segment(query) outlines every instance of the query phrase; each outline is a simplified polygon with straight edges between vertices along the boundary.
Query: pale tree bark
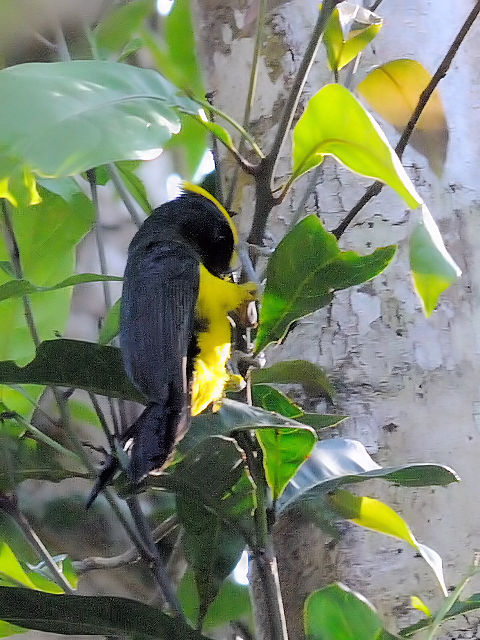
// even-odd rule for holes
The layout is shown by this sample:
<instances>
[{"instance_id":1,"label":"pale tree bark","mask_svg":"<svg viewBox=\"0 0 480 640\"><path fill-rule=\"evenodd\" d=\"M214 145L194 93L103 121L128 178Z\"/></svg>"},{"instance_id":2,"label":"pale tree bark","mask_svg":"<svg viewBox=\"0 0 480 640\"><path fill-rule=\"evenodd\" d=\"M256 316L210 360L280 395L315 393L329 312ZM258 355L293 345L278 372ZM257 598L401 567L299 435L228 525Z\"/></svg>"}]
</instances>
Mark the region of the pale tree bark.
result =
<instances>
[{"instance_id":1,"label":"pale tree bark","mask_svg":"<svg viewBox=\"0 0 480 640\"><path fill-rule=\"evenodd\" d=\"M375 247L398 242L400 249L393 265L372 283L337 294L332 306L302 321L282 346L268 349L268 362L301 357L320 364L330 375L338 391L336 411L352 416L341 429L341 435L360 440L380 465L433 460L450 465L460 474L463 483L444 489L408 489L377 483L364 486L364 495L376 495L404 516L419 540L433 547L443 556L447 585L455 585L465 573L479 542L480 508L477 497L480 412L480 332L480 253L477 246L480 233L478 166L480 153L478 109L480 98L480 74L477 63L480 24L475 24L440 87L448 120L451 139L445 172L440 180L431 173L425 159L408 148L403 161L437 220L448 248L464 272L462 278L442 298L438 309L428 321L423 316L408 274L408 238L415 220L396 195L387 188L361 212L341 239L341 247L366 253ZM391 625L412 621L409 595L418 594L435 609L441 594L430 570L412 549L395 540L349 526L338 544L333 544L311 524L285 519L277 526L276 545L290 640L302 639L301 612L306 594L337 578L370 598ZM199 0L196 4L199 42L205 64L207 89L214 92L215 105L242 121L248 83L258 2L242 0ZM417 59L433 73L471 8L473 1L406 0L401 3L384 1L377 11L386 19L383 30L362 58L358 81L372 65L403 57ZM270 2L251 129L267 150L317 15L317 1ZM333 230L362 194L368 182L327 161L314 192L306 201L305 212L318 212L328 229ZM307 176L301 179L283 204L273 211L267 231L274 244L285 234L311 179ZM232 208L243 213L236 219L245 235L250 227L254 191L251 179L242 175ZM322 49L307 83L306 94L311 95L330 79ZM289 149L285 147L276 172L280 178L289 172ZM448 634L444 637L475 637L476 622L469 616L464 635ZM233 173L233 161L226 155L222 166L226 183ZM388 136L394 145L399 136L386 124ZM319 400L311 407L323 411L326 406Z\"/></svg>"}]
</instances>

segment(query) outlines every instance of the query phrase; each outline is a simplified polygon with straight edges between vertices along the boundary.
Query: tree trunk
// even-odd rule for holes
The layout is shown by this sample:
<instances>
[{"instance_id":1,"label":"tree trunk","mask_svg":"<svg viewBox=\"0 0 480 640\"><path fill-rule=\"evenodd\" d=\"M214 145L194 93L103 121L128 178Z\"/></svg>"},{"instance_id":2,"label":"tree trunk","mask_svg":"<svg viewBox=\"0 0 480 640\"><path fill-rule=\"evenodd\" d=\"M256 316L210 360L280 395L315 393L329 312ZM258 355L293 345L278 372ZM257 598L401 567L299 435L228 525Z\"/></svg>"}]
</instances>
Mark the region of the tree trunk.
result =
<instances>
[{"instance_id":1,"label":"tree trunk","mask_svg":"<svg viewBox=\"0 0 480 640\"><path fill-rule=\"evenodd\" d=\"M479 147L477 102L480 98L480 78L475 57L480 25L474 25L440 89L450 129L449 155L443 178L434 177L423 157L408 148L403 161L439 225L449 250L464 272L461 280L444 294L432 318L425 320L408 275L408 238L417 216L407 211L398 196L386 187L361 213L341 241L342 248L368 253L376 247L398 242L400 249L393 265L371 283L338 293L331 306L301 321L282 346L267 349L268 362L303 357L324 367L338 389L336 411L352 416L341 428L341 435L360 440L381 466L417 461L448 463L460 474L463 483L447 488L407 489L376 481L361 488L366 495L375 495L400 513L410 524L418 540L436 549L443 556L447 585L455 585L467 569L479 540L480 516L476 498L478 435L480 409L479 376L480 254L476 246L480 233L478 163ZM431 571L413 549L398 541L350 525L338 544L333 544L315 526L287 518L276 527L276 545L290 640L303 639L301 612L306 594L337 578L370 598L393 629L417 618L409 604L409 595L418 594L435 609L441 594ZM204 60L207 89L215 92L215 105L242 121L252 55L257 3L244 0L197 0L198 36ZM415 58L433 73L472 6L472 0L459 0L456 4L428 0L382 3L377 12L386 19L381 33L362 57L357 83L371 67L401 57ZM267 151L281 110L317 16L317 1L277 1L270 3L251 129ZM362 194L368 182L331 161L326 161L315 191L307 200L304 212L318 212L328 230L334 228ZM274 209L267 231L276 243L287 230L311 178L307 174L297 184L281 207ZM236 220L245 236L250 226L254 190L250 179L242 175L232 209L243 212ZM322 49L307 81L307 95L312 95L326 82L332 82ZM289 149L285 149L276 170L279 180L290 171ZM226 184L233 173L234 163L227 155L223 164ZM384 125L393 145L399 135ZM325 405L320 399L310 407L324 412Z\"/></svg>"}]
</instances>

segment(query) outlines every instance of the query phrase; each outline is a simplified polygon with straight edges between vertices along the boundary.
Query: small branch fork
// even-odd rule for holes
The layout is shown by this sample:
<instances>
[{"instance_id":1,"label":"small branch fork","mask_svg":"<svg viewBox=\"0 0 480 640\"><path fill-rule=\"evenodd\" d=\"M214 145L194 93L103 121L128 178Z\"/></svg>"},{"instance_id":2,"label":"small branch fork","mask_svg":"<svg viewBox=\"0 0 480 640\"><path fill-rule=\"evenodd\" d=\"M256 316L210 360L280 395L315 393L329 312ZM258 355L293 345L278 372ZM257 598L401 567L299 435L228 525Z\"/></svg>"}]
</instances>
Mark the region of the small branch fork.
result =
<instances>
[{"instance_id":1,"label":"small branch fork","mask_svg":"<svg viewBox=\"0 0 480 640\"><path fill-rule=\"evenodd\" d=\"M401 159L414 129L431 96L439 83L446 75L457 52L475 20L480 12L480 0L478 0L463 24L447 52L427 86L422 93L414 110L395 148L397 155ZM365 193L336 228L332 232L338 240L356 216L370 200L379 194L383 187L383 183L377 181L369 186Z\"/></svg>"}]
</instances>

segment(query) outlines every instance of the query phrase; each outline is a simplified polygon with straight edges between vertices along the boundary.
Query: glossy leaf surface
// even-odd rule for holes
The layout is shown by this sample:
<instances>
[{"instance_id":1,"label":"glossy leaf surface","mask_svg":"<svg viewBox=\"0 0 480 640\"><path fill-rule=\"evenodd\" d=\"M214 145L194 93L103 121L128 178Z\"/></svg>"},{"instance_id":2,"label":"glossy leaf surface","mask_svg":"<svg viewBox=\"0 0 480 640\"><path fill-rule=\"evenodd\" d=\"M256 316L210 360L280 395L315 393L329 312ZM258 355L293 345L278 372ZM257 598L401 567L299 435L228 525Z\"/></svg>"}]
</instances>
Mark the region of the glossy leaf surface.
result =
<instances>
[{"instance_id":1,"label":"glossy leaf surface","mask_svg":"<svg viewBox=\"0 0 480 640\"><path fill-rule=\"evenodd\" d=\"M303 360L289 360L275 363L271 366L260 369L255 369L251 371L251 379L253 385L266 383L289 384L301 384L304 390L307 395L316 396L326 395L328 398L333 399L335 391L327 376L321 367L313 363Z\"/></svg>"},{"instance_id":2,"label":"glossy leaf surface","mask_svg":"<svg viewBox=\"0 0 480 640\"><path fill-rule=\"evenodd\" d=\"M326 155L331 155L351 170L362 175L382 181L392 187L403 199L411 209L417 208L422 201L394 151L379 126L350 92L339 84L331 84L324 87L310 99L304 112L293 131L293 180L320 164Z\"/></svg>"},{"instance_id":3,"label":"glossy leaf surface","mask_svg":"<svg viewBox=\"0 0 480 640\"><path fill-rule=\"evenodd\" d=\"M299 222L281 241L268 263L266 285L260 315L259 327L256 342L256 352L260 351L270 343L284 338L291 324L297 320L325 306L331 302L335 291L360 284L373 278L386 268L395 254L395 246L380 248L369 255L362 256L352 251L343 252L339 250L336 238L324 228L317 216L310 215Z\"/></svg>"}]
</instances>

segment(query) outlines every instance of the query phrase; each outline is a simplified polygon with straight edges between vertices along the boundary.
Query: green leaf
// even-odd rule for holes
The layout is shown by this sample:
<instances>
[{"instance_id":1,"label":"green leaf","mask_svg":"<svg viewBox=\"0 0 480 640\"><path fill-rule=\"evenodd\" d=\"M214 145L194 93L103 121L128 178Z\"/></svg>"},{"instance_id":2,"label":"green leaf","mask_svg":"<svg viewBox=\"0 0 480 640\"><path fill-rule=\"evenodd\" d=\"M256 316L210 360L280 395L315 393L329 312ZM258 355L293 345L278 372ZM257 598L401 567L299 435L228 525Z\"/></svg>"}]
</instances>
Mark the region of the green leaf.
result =
<instances>
[{"instance_id":1,"label":"green leaf","mask_svg":"<svg viewBox=\"0 0 480 640\"><path fill-rule=\"evenodd\" d=\"M78 585L78 576L77 576L71 560L66 554L61 554L59 555L53 556L53 559L64 576L75 590ZM41 576L49 581L56 587L55 583L52 583L53 577L49 567L46 565L45 561L41 561L39 564L30 566L31 570L29 573L30 578L34 574ZM59 591L49 591L53 593L63 593L63 590L58 587Z\"/></svg>"},{"instance_id":2,"label":"green leaf","mask_svg":"<svg viewBox=\"0 0 480 640\"><path fill-rule=\"evenodd\" d=\"M140 636L154 640L209 640L204 636L193 630L180 620L163 613L157 608L124 598L105 596L80 596L54 595L26 589L2 587L0 591L0 618L6 622L46 632L70 635L103 635Z\"/></svg>"},{"instance_id":3,"label":"green leaf","mask_svg":"<svg viewBox=\"0 0 480 640\"><path fill-rule=\"evenodd\" d=\"M37 286L25 279L19 280L11 280L0 286L0 302L4 300L47 291L52 291L78 285L76 284L105 281L123 281L122 277L85 273L72 276L52 286L46 287Z\"/></svg>"},{"instance_id":4,"label":"green leaf","mask_svg":"<svg viewBox=\"0 0 480 640\"><path fill-rule=\"evenodd\" d=\"M364 80L357 85L356 90L379 115L401 132L407 124L419 101L420 96L432 79L431 75L418 61L407 59L399 59L387 63L376 68L368 74ZM448 127L439 91L436 89L430 97L420 116L413 132L409 139L409 143L427 158L430 166L437 175L441 175L446 159L449 134Z\"/></svg>"},{"instance_id":5,"label":"green leaf","mask_svg":"<svg viewBox=\"0 0 480 640\"><path fill-rule=\"evenodd\" d=\"M91 202L79 189L73 180L69 178L61 181L50 181L50 186L63 195L41 188L42 202L36 206L18 209L12 212L12 222L18 245L25 280L38 286L55 289L60 281L72 277L75 264L75 247L93 225L94 214ZM34 356L35 348L26 321L22 299L11 298L1 303L0 322L0 360L15 360L24 364ZM58 333L63 333L68 319L72 290L67 288L43 292L31 297L31 308L40 340L51 339ZM5 273L0 272L0 284L7 290L18 287ZM0 259L9 258L9 253L4 241L0 236Z\"/></svg>"},{"instance_id":6,"label":"green leaf","mask_svg":"<svg viewBox=\"0 0 480 640\"><path fill-rule=\"evenodd\" d=\"M399 637L387 632L373 606L362 596L340 583L334 583L314 592L306 599L304 610L304 618L305 632L309 640L392 640Z\"/></svg>"},{"instance_id":7,"label":"green leaf","mask_svg":"<svg viewBox=\"0 0 480 640\"><path fill-rule=\"evenodd\" d=\"M321 429L337 425L344 420L348 416L325 415L304 413L302 409L281 392L274 388L264 384L256 384L252 386L252 399L254 404L268 411L272 411L280 414L288 418L292 418L301 423L306 424L316 429Z\"/></svg>"},{"instance_id":8,"label":"green leaf","mask_svg":"<svg viewBox=\"0 0 480 640\"><path fill-rule=\"evenodd\" d=\"M196 173L208 147L208 139L207 126L200 117L189 115L191 114L180 114L181 126L181 131L176 135L172 137L166 146L167 149L173 150L180 154L183 160L181 175L188 179L193 180ZM218 125L220 130L223 128Z\"/></svg>"},{"instance_id":9,"label":"green leaf","mask_svg":"<svg viewBox=\"0 0 480 640\"><path fill-rule=\"evenodd\" d=\"M233 620L238 620L247 617L251 617L251 606L248 587L238 584L233 579L228 579L223 582L216 598L212 603L206 616L203 623L203 629L208 630L224 626L228 624ZM184 575L178 587L177 595L187 618L192 621L198 620L199 602L193 575L192 570L187 570Z\"/></svg>"},{"instance_id":10,"label":"green leaf","mask_svg":"<svg viewBox=\"0 0 480 640\"><path fill-rule=\"evenodd\" d=\"M139 29L149 15L153 13L155 9L155 0L136 0L125 5L115 7L101 22L95 30L94 35L98 53L102 56L106 56L111 52L116 53L120 53Z\"/></svg>"},{"instance_id":11,"label":"green leaf","mask_svg":"<svg viewBox=\"0 0 480 640\"><path fill-rule=\"evenodd\" d=\"M121 298L115 302L113 306L109 309L99 334L99 344L104 345L110 342L118 335L120 328L120 320Z\"/></svg>"},{"instance_id":12,"label":"green leaf","mask_svg":"<svg viewBox=\"0 0 480 640\"><path fill-rule=\"evenodd\" d=\"M129 192L142 209L147 215L153 210L149 202L145 186L142 181L133 170L127 166L127 163L118 163L116 165L124 184Z\"/></svg>"},{"instance_id":13,"label":"green leaf","mask_svg":"<svg viewBox=\"0 0 480 640\"><path fill-rule=\"evenodd\" d=\"M25 586L31 589L35 589L35 586L24 570L9 546L4 542L0 542L0 577L6 579L9 581L13 581L13 584L17 584Z\"/></svg>"},{"instance_id":14,"label":"green leaf","mask_svg":"<svg viewBox=\"0 0 480 640\"><path fill-rule=\"evenodd\" d=\"M256 435L263 452L263 463L266 479L272 491L273 499L278 500L287 485L297 472L299 468L309 456L317 440L314 430L302 429L286 429L282 430L268 429L258 430Z\"/></svg>"},{"instance_id":15,"label":"green leaf","mask_svg":"<svg viewBox=\"0 0 480 640\"><path fill-rule=\"evenodd\" d=\"M370 11L350 2L341 2L333 11L325 29L323 40L327 53L330 68L336 72L344 67L374 39L382 27L383 19Z\"/></svg>"},{"instance_id":16,"label":"green leaf","mask_svg":"<svg viewBox=\"0 0 480 640\"><path fill-rule=\"evenodd\" d=\"M251 371L251 380L253 385L266 383L287 384L301 384L306 394L310 396L321 396L326 395L329 399L333 399L335 391L322 368L315 364L304 360L290 360L276 363L268 367L260 369L255 369Z\"/></svg>"},{"instance_id":17,"label":"green leaf","mask_svg":"<svg viewBox=\"0 0 480 640\"><path fill-rule=\"evenodd\" d=\"M405 541L418 551L433 571L442 589L443 594L447 597L448 595L443 574L443 565L442 560L438 553L425 545L418 543L408 525L400 516L387 505L380 501L369 497L361 497L344 490L338 490L328 496L330 505L341 517L349 520L358 525Z\"/></svg>"},{"instance_id":18,"label":"green leaf","mask_svg":"<svg viewBox=\"0 0 480 640\"><path fill-rule=\"evenodd\" d=\"M337 84L331 84L324 87L310 99L304 112L294 129L293 136L293 173L290 182L321 163L326 155L331 155L352 171L384 182L397 191L411 209L417 208L422 202L393 149L390 146L383 132L375 121L347 89Z\"/></svg>"},{"instance_id":19,"label":"green leaf","mask_svg":"<svg viewBox=\"0 0 480 640\"><path fill-rule=\"evenodd\" d=\"M176 88L154 71L114 62L87 60L78 60L69 62L47 63L28 63L0 70L0 91L4 98L0 106L0 120L3 126L0 132L0 148L8 149L8 156L0 156L0 178L12 176L16 168L27 167L38 175L55 177L71 175L99 165L126 159L151 159L158 156L171 135L180 131L180 124L175 109L195 113L199 112L197 106L187 98L179 96Z\"/></svg>"},{"instance_id":20,"label":"green leaf","mask_svg":"<svg viewBox=\"0 0 480 640\"><path fill-rule=\"evenodd\" d=\"M185 530L183 544L186 558L195 575L195 580L199 596L199 621L203 621L209 606L217 595L222 583L235 567L247 542L241 532L240 524L251 529L251 513L254 507L252 483L246 473L241 453L234 440L221 437L212 437L203 441L179 463L173 467L173 471L148 480L150 486L175 491L179 518Z\"/></svg>"},{"instance_id":21,"label":"green leaf","mask_svg":"<svg viewBox=\"0 0 480 640\"><path fill-rule=\"evenodd\" d=\"M352 251L343 252L339 250L336 238L325 230L319 219L312 214L302 220L282 239L268 263L266 285L260 315L260 319L256 342L256 353L272 342L282 340L293 322L331 303L335 291L360 284L373 278L386 268L395 254L395 246L380 248L368 255L362 256Z\"/></svg>"},{"instance_id":22,"label":"green leaf","mask_svg":"<svg viewBox=\"0 0 480 640\"><path fill-rule=\"evenodd\" d=\"M14 625L10 624L1 620L0 621L0 637L8 637L15 634L20 633L24 633L27 629Z\"/></svg>"},{"instance_id":23,"label":"green leaf","mask_svg":"<svg viewBox=\"0 0 480 640\"><path fill-rule=\"evenodd\" d=\"M413 463L401 466L383 468L374 462L360 442L351 439L334 438L318 442L308 462L308 472L303 480L299 472L295 480L296 487L288 487L279 503L282 510L290 509L303 503L310 503L314 505L316 501L345 484L352 484L376 478L381 478L400 485L411 487L436 485L443 486L459 481L457 474L447 466L427 463Z\"/></svg>"},{"instance_id":24,"label":"green leaf","mask_svg":"<svg viewBox=\"0 0 480 640\"><path fill-rule=\"evenodd\" d=\"M422 219L417 225L410 238L410 263L415 289L422 304L425 315L429 317L435 308L440 294L461 276L461 271L448 252L445 246L439 230L427 207L422 205Z\"/></svg>"},{"instance_id":25,"label":"green leaf","mask_svg":"<svg viewBox=\"0 0 480 640\"><path fill-rule=\"evenodd\" d=\"M74 340L60 339L42 342L33 361L24 367L19 367L10 361L0 362L0 384L35 384L71 387L83 389L101 395L123 398L145 404L145 399L129 380L124 370L120 350L114 347Z\"/></svg>"},{"instance_id":26,"label":"green leaf","mask_svg":"<svg viewBox=\"0 0 480 640\"><path fill-rule=\"evenodd\" d=\"M466 613L480 609L480 592L472 595L466 600L455 602L444 616L444 621ZM407 627L400 630L399 635L402 637L408 638L416 635L420 631L429 627L435 619L436 613L429 619L423 619Z\"/></svg>"}]
</instances>

